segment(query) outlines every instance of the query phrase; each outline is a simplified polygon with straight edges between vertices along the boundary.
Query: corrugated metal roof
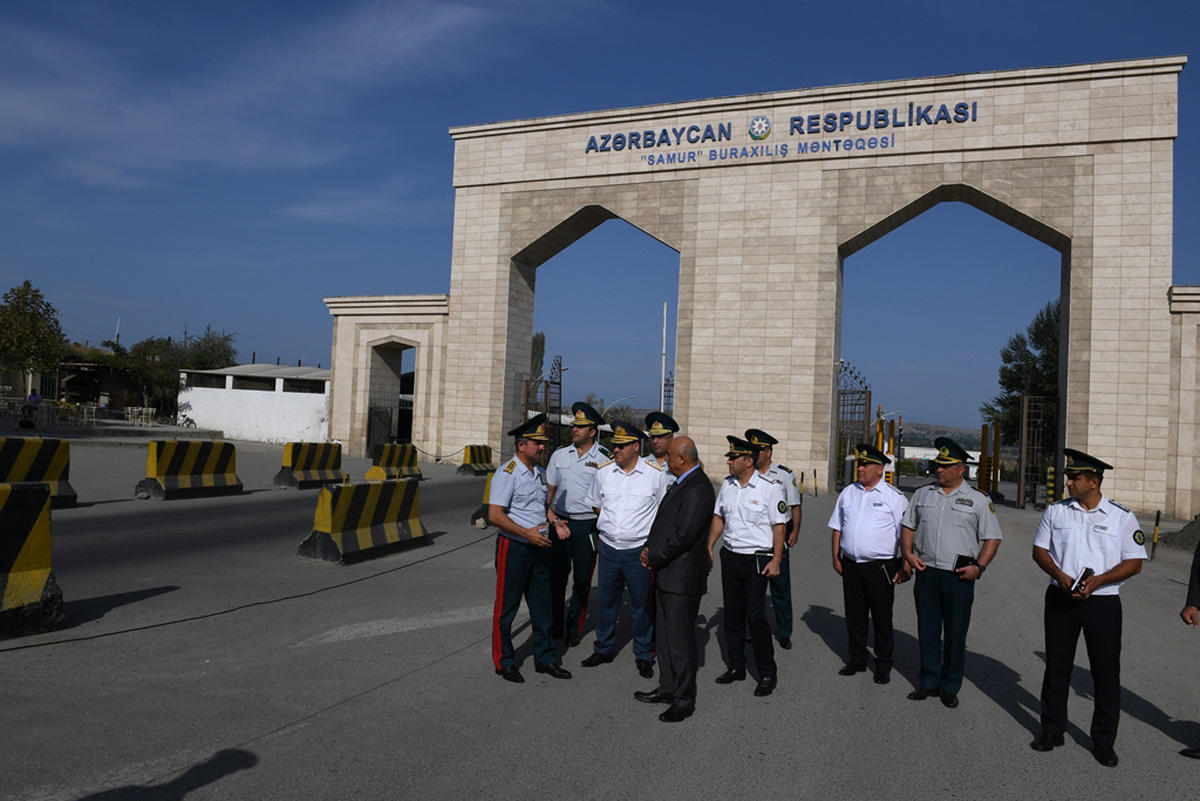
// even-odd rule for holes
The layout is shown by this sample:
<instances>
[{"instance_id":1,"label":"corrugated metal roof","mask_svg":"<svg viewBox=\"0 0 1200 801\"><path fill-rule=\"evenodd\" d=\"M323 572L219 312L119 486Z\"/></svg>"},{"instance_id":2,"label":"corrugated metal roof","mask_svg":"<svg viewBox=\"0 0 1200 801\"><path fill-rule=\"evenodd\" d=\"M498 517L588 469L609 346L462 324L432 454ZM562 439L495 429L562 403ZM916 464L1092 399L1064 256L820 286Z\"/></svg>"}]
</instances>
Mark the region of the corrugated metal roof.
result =
<instances>
[{"instance_id":1,"label":"corrugated metal roof","mask_svg":"<svg viewBox=\"0 0 1200 801\"><path fill-rule=\"evenodd\" d=\"M331 372L329 369L320 369L312 367L296 367L267 364L244 364L213 370L188 370L183 372L202 374L244 376L242 377L261 377L284 378L329 381Z\"/></svg>"}]
</instances>

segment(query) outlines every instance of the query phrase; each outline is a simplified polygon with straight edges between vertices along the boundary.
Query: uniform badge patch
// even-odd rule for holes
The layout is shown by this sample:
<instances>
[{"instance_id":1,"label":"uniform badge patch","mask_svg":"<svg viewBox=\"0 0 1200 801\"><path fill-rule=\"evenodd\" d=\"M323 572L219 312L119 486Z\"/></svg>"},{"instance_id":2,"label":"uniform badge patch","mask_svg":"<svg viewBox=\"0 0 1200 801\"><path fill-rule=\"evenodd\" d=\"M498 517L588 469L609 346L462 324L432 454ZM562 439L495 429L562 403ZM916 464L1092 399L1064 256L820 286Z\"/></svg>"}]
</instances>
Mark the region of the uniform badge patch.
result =
<instances>
[{"instance_id":1,"label":"uniform badge patch","mask_svg":"<svg viewBox=\"0 0 1200 801\"><path fill-rule=\"evenodd\" d=\"M989 502L989 511L994 514L995 513L995 509L994 504L993 502Z\"/></svg>"},{"instance_id":2,"label":"uniform badge patch","mask_svg":"<svg viewBox=\"0 0 1200 801\"><path fill-rule=\"evenodd\" d=\"M1139 529L1134 532L1133 537L1134 542L1139 546L1144 545L1145 541L1145 536L1143 532Z\"/></svg>"},{"instance_id":3,"label":"uniform badge patch","mask_svg":"<svg viewBox=\"0 0 1200 801\"><path fill-rule=\"evenodd\" d=\"M778 504L778 511L781 513L786 513L788 508L785 501L781 500Z\"/></svg>"}]
</instances>

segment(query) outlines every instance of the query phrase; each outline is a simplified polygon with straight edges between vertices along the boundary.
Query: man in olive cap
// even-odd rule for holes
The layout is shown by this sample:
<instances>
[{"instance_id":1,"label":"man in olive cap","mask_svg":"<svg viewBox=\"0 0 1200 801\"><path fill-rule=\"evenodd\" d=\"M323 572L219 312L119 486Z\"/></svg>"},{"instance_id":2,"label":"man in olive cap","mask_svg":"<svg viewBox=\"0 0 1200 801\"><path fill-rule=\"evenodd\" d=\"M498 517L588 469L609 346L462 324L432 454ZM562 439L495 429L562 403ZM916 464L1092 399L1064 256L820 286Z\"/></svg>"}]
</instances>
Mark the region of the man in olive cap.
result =
<instances>
[{"instance_id":1,"label":"man in olive cap","mask_svg":"<svg viewBox=\"0 0 1200 801\"><path fill-rule=\"evenodd\" d=\"M920 683L907 697L912 700L923 700L937 694L946 708L956 708L965 664L966 640L976 583L996 553L1002 536L990 498L966 484L968 453L948 437L938 437L934 443L940 453L933 459L936 483L919 488L913 496L901 521L901 548L905 561L916 574L914 589L920 649Z\"/></svg>"},{"instance_id":2,"label":"man in olive cap","mask_svg":"<svg viewBox=\"0 0 1200 801\"><path fill-rule=\"evenodd\" d=\"M668 469L668 452L670 444L674 436L680 429L678 423L669 415L660 411L653 411L646 415L645 422L646 428L645 432L649 439L651 451L644 459L647 463L665 473L669 479L673 479Z\"/></svg>"},{"instance_id":3,"label":"man in olive cap","mask_svg":"<svg viewBox=\"0 0 1200 801\"><path fill-rule=\"evenodd\" d=\"M796 545L802 518L802 499L793 472L784 465L773 463L773 446L779 443L777 439L761 429L752 428L745 431L744 436L751 445L757 448L755 466L760 475L783 488L789 516L785 531L785 546L779 575L769 579L768 586L775 618L775 635L781 648L786 650L792 648L793 618L793 608L790 575L790 549Z\"/></svg>"},{"instance_id":4,"label":"man in olive cap","mask_svg":"<svg viewBox=\"0 0 1200 801\"><path fill-rule=\"evenodd\" d=\"M1067 498L1047 506L1033 542L1033 560L1052 580L1045 593L1044 612L1046 663L1041 694L1041 731L1030 747L1043 753L1063 744L1074 657L1080 632L1084 636L1094 688L1094 708L1090 730L1093 757L1104 766L1114 767L1119 763L1114 747L1120 711L1120 660L1122 613L1119 589L1125 580L1139 573L1146 557L1145 537L1133 512L1102 495L1103 472L1113 466L1083 452L1064 448Z\"/></svg>"},{"instance_id":5,"label":"man in olive cap","mask_svg":"<svg viewBox=\"0 0 1200 801\"><path fill-rule=\"evenodd\" d=\"M569 538L555 545L551 554L553 607L552 634L556 640L565 637L568 647L580 643L587 614L588 600L596 558L596 514L587 502L586 497L601 464L612 460L613 454L597 443L598 428L604 420L598 411L584 401L572 404L572 443L554 451L545 470L548 486L549 520L553 523L562 520L570 530ZM564 613L564 602L569 578L571 586L570 598Z\"/></svg>"},{"instance_id":6,"label":"man in olive cap","mask_svg":"<svg viewBox=\"0 0 1200 801\"><path fill-rule=\"evenodd\" d=\"M562 679L571 679L571 674L560 666L551 635L550 551L552 541L566 534L565 525L555 532L548 529L546 513L546 483L544 471L538 461L548 440L545 414L540 414L508 432L515 440L515 456L497 470L492 479L489 500L489 521L499 529L495 559L497 586L492 635L493 663L497 674L514 683L524 682L517 665L511 637L511 627L523 596L528 607L536 672Z\"/></svg>"},{"instance_id":7,"label":"man in olive cap","mask_svg":"<svg viewBox=\"0 0 1200 801\"><path fill-rule=\"evenodd\" d=\"M890 681L894 648L893 625L894 585L908 576L901 559L897 558L902 518L909 504L905 496L883 479L885 465L890 461L878 448L866 443L858 443L855 448L857 481L842 489L828 523L832 531L832 562L834 570L841 576L849 647L849 659L838 675L849 676L868 670L868 615L873 620L875 636L875 683L885 684Z\"/></svg>"}]
</instances>

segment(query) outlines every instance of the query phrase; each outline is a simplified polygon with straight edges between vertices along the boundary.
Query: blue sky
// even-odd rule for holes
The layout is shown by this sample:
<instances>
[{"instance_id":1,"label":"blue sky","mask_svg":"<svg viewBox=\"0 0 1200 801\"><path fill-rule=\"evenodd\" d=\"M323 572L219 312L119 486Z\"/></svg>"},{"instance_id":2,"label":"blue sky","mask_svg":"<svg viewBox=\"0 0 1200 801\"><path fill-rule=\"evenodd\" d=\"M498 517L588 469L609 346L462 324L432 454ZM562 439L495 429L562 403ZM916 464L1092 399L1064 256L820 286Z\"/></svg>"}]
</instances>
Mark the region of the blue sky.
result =
<instances>
[{"instance_id":1,"label":"blue sky","mask_svg":"<svg viewBox=\"0 0 1200 801\"><path fill-rule=\"evenodd\" d=\"M29 0L0 6L0 287L31 278L59 309L67 336L96 343L112 336L120 316L122 343L213 327L235 333L241 358L328 365L331 325L322 296L438 292L448 290L453 201L450 126L572 112L862 81L1191 53L1200 25L1189 3L994 3L949 2L773 4L572 2L239 2L171 3ZM945 203L853 256L846 263L845 318L876 323L843 327L843 355L870 378L878 398L909 420L975 426L978 403L994 394L1000 346L1058 291L1058 254L972 209ZM548 355L564 354L567 396L633 397L634 406L657 404L662 301L670 301L673 338L677 254L620 221L602 226L539 269L536 326L546 330ZM1199 173L1197 65L1190 65L1180 79L1180 138L1176 141L1175 283L1200 284L1200 239L1194 183ZM969 341L939 335L932 322L949 318L979 325Z\"/></svg>"}]
</instances>

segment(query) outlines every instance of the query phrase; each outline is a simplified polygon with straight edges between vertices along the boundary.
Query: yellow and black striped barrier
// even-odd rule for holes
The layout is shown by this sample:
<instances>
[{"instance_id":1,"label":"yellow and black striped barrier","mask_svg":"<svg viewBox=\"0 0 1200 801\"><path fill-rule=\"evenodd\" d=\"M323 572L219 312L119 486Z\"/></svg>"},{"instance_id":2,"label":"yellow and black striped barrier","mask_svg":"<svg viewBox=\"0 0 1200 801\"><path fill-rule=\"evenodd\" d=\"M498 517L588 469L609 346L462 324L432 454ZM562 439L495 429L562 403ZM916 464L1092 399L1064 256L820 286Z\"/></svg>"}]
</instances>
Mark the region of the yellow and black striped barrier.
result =
<instances>
[{"instance_id":1,"label":"yellow and black striped barrier","mask_svg":"<svg viewBox=\"0 0 1200 801\"><path fill-rule=\"evenodd\" d=\"M0 618L0 636L13 636L61 627L65 622L62 593L55 580L52 568L51 518L51 494L47 483L0 483Z\"/></svg>"},{"instance_id":2,"label":"yellow and black striped barrier","mask_svg":"<svg viewBox=\"0 0 1200 801\"><path fill-rule=\"evenodd\" d=\"M423 477L417 461L417 451L414 445L390 443L382 445L379 452L373 460L373 465L366 471L365 480L370 481L382 481L404 479L414 479L419 480Z\"/></svg>"},{"instance_id":3,"label":"yellow and black striped barrier","mask_svg":"<svg viewBox=\"0 0 1200 801\"><path fill-rule=\"evenodd\" d=\"M461 474L470 473L476 476L494 472L492 449L485 445L468 445L464 447L463 461L457 471Z\"/></svg>"},{"instance_id":4,"label":"yellow and black striped barrier","mask_svg":"<svg viewBox=\"0 0 1200 801\"><path fill-rule=\"evenodd\" d=\"M490 495L490 487L495 474L494 471L487 474L482 499L482 505L471 515L471 524L477 528L482 529L486 528L489 523L488 510Z\"/></svg>"},{"instance_id":5,"label":"yellow and black striped barrier","mask_svg":"<svg viewBox=\"0 0 1200 801\"><path fill-rule=\"evenodd\" d=\"M49 484L52 508L63 508L76 506L77 494L68 481L70 463L69 440L33 438L0 438L0 483L38 482Z\"/></svg>"},{"instance_id":6,"label":"yellow and black striped barrier","mask_svg":"<svg viewBox=\"0 0 1200 801\"><path fill-rule=\"evenodd\" d=\"M273 478L274 487L304 489L331 483L339 483L343 481L343 475L341 469L341 443L289 442L285 446L281 468Z\"/></svg>"},{"instance_id":7,"label":"yellow and black striped barrier","mask_svg":"<svg viewBox=\"0 0 1200 801\"><path fill-rule=\"evenodd\" d=\"M236 450L233 444L220 441L151 441L148 446L146 477L135 486L135 496L140 499L167 499L241 493L244 487L236 474Z\"/></svg>"},{"instance_id":8,"label":"yellow and black striped barrier","mask_svg":"<svg viewBox=\"0 0 1200 801\"><path fill-rule=\"evenodd\" d=\"M419 516L419 483L410 480L338 485L323 488L319 493L312 531L297 549L300 556L334 562L341 562L369 555L374 551L425 538L428 533Z\"/></svg>"},{"instance_id":9,"label":"yellow and black striped barrier","mask_svg":"<svg viewBox=\"0 0 1200 801\"><path fill-rule=\"evenodd\" d=\"M1055 466L1051 465L1047 468L1046 491L1046 503L1049 504L1055 503L1057 499L1057 486L1055 470Z\"/></svg>"}]
</instances>

